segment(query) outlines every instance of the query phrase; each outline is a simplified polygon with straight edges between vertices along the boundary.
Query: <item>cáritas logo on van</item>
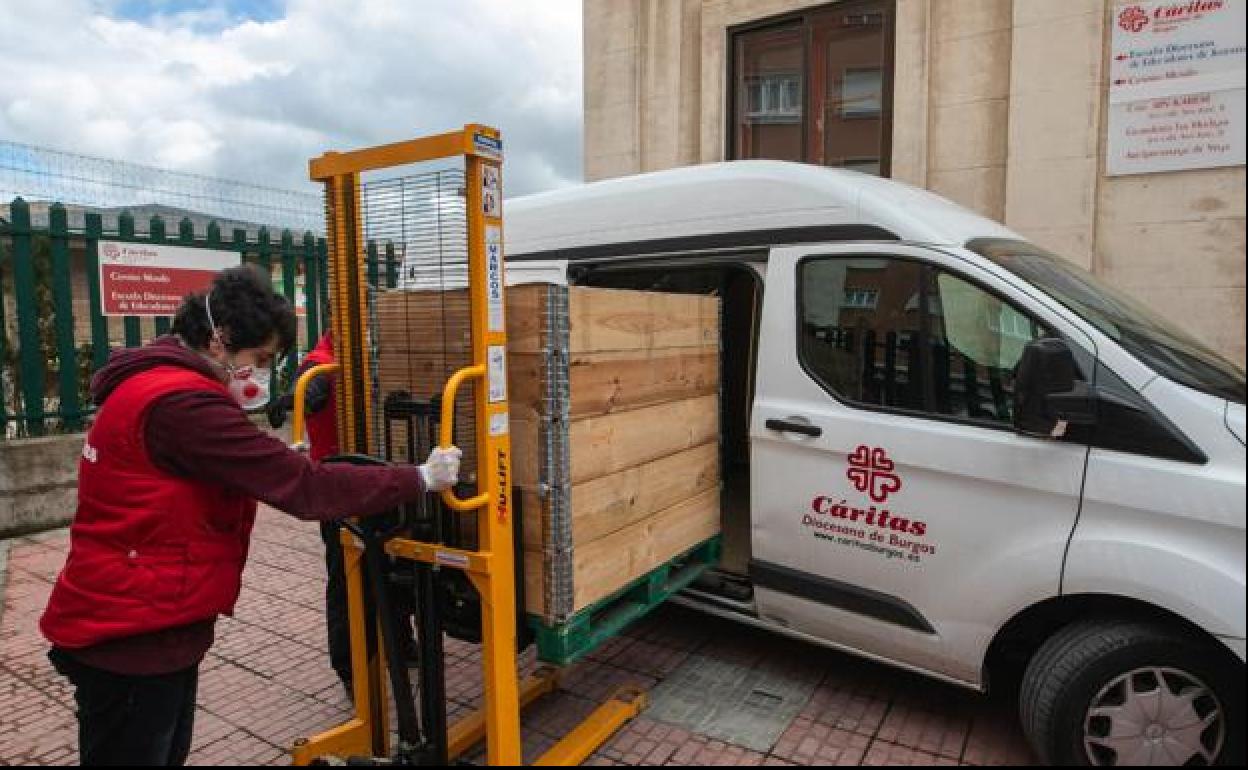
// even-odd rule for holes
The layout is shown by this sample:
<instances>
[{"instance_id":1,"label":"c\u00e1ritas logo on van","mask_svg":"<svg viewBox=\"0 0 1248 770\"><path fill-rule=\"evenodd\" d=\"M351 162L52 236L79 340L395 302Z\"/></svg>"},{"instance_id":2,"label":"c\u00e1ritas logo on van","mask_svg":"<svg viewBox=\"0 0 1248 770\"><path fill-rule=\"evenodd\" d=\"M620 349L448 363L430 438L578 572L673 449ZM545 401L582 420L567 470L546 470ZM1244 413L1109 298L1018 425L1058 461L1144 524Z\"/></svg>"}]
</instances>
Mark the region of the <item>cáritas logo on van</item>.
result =
<instances>
[{"instance_id":1,"label":"c\u00e1ritas logo on van","mask_svg":"<svg viewBox=\"0 0 1248 770\"><path fill-rule=\"evenodd\" d=\"M937 545L927 541L928 522L882 507L888 498L902 489L902 479L887 451L883 448L860 445L849 456L845 476L855 490L865 497L854 500L821 494L812 499L809 509L802 514L801 523L815 538L874 555L887 560L915 564L937 553Z\"/></svg>"},{"instance_id":2,"label":"c\u00e1ritas logo on van","mask_svg":"<svg viewBox=\"0 0 1248 770\"><path fill-rule=\"evenodd\" d=\"M813 513L832 518L841 519L854 524L864 524L881 530L921 536L928 534L926 522L874 506L854 507L847 500L821 495L813 499L811 506Z\"/></svg>"},{"instance_id":3,"label":"c\u00e1ritas logo on van","mask_svg":"<svg viewBox=\"0 0 1248 770\"><path fill-rule=\"evenodd\" d=\"M894 473L895 465L883 448L872 448L861 444L849 458L849 467L846 474L848 478L859 492L867 493L874 502L881 503L886 502L889 495L901 489L901 481L898 475Z\"/></svg>"},{"instance_id":4,"label":"c\u00e1ritas logo on van","mask_svg":"<svg viewBox=\"0 0 1248 770\"><path fill-rule=\"evenodd\" d=\"M845 498L819 495L812 500L811 511L806 513L804 523L811 527L820 519L840 519L848 526L864 526L883 531L922 537L927 534L927 523L911 516L898 514L881 506L852 502ZM873 503L884 504L892 493L902 490L902 480L888 452L883 448L861 445L849 456L846 477L857 491L868 496Z\"/></svg>"}]
</instances>

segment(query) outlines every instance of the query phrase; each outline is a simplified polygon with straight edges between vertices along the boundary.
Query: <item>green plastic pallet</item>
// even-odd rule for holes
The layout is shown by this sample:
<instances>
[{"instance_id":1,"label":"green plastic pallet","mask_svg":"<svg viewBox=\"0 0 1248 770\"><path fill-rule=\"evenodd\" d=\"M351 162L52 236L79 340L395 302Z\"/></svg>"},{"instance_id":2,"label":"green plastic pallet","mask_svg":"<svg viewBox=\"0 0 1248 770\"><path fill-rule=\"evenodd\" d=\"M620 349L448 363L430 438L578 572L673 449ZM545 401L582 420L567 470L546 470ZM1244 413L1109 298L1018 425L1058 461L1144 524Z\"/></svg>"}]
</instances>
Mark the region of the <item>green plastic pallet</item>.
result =
<instances>
[{"instance_id":1,"label":"green plastic pallet","mask_svg":"<svg viewBox=\"0 0 1248 770\"><path fill-rule=\"evenodd\" d=\"M687 587L706 571L718 563L721 551L721 536L716 536L636 580L622 590L582 610L564 623L553 626L546 625L541 618L529 614L528 621L535 634L539 660L550 664L564 666L581 659L675 594Z\"/></svg>"}]
</instances>

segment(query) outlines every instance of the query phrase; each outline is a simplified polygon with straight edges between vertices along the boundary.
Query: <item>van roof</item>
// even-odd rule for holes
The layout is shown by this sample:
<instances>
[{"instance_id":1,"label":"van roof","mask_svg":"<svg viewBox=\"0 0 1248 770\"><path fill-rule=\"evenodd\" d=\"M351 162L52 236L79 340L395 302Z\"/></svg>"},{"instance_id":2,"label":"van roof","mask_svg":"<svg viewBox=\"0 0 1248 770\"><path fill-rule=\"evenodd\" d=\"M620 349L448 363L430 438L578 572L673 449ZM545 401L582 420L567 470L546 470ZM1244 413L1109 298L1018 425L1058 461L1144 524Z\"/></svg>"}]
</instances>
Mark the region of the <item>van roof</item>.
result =
<instances>
[{"instance_id":1,"label":"van roof","mask_svg":"<svg viewBox=\"0 0 1248 770\"><path fill-rule=\"evenodd\" d=\"M813 236L819 232L843 228L859 237L890 238L911 242L960 245L974 238L1020 238L1007 228L932 193L895 181L857 172L798 163L762 160L742 160L678 168L595 182L508 200L505 209L508 258L526 255L563 256L574 250L614 244L709 238L751 233L756 236L749 245L793 242L792 233L804 232L803 241L831 239Z\"/></svg>"}]
</instances>

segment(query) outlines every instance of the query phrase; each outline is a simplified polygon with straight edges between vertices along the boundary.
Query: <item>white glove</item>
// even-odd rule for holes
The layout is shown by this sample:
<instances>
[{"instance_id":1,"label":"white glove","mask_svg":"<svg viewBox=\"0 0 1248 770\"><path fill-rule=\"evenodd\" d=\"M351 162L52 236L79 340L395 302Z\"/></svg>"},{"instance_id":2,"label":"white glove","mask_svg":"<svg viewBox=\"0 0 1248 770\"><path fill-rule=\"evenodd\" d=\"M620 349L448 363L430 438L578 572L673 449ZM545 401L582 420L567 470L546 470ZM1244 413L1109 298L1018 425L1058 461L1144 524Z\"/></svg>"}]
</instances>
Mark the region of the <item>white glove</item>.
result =
<instances>
[{"instance_id":1,"label":"white glove","mask_svg":"<svg viewBox=\"0 0 1248 770\"><path fill-rule=\"evenodd\" d=\"M431 452L425 464L418 466L427 490L437 492L447 489L458 483L460 463L462 452L458 447L453 446L448 449L435 447Z\"/></svg>"}]
</instances>

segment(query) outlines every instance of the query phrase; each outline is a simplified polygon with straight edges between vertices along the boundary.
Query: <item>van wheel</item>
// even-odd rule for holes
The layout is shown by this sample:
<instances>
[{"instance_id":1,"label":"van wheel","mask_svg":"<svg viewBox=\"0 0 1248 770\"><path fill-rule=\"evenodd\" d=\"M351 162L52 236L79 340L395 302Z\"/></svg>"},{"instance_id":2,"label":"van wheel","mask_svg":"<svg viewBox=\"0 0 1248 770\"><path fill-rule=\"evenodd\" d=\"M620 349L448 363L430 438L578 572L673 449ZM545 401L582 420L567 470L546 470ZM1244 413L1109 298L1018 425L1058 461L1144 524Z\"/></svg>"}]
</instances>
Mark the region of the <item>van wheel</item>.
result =
<instances>
[{"instance_id":1,"label":"van wheel","mask_svg":"<svg viewBox=\"0 0 1248 770\"><path fill-rule=\"evenodd\" d=\"M1244 752L1243 671L1226 662L1228 657L1205 642L1161 626L1131 621L1084 621L1067 626L1045 642L1026 667L1020 694L1020 716L1026 736L1043 763L1067 765L1184 765L1241 764Z\"/></svg>"}]
</instances>

